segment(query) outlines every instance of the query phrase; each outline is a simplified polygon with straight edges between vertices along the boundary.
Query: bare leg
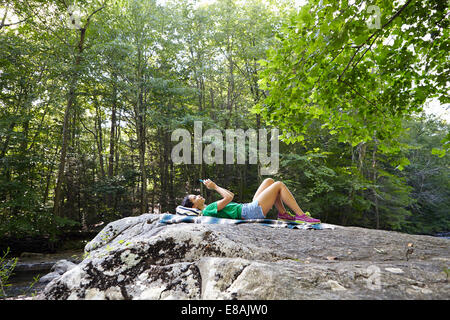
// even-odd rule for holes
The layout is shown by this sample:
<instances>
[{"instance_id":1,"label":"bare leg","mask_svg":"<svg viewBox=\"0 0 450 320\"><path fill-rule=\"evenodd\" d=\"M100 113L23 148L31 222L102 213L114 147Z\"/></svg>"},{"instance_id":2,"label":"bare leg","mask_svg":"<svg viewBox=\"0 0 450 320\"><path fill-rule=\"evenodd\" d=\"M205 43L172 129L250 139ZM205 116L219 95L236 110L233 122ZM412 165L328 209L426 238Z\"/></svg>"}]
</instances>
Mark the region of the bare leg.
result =
<instances>
[{"instance_id":1,"label":"bare leg","mask_svg":"<svg viewBox=\"0 0 450 320\"><path fill-rule=\"evenodd\" d=\"M298 215L302 215L304 213L297 203L291 192L283 182L278 181L273 183L269 186L265 188L262 192L257 195L256 199L261 207L265 216L276 202L279 196L282 202L283 202Z\"/></svg>"},{"instance_id":2,"label":"bare leg","mask_svg":"<svg viewBox=\"0 0 450 320\"><path fill-rule=\"evenodd\" d=\"M260 185L255 193L253 197L253 201L257 198L260 193L275 182L272 178L266 178Z\"/></svg>"},{"instance_id":3,"label":"bare leg","mask_svg":"<svg viewBox=\"0 0 450 320\"><path fill-rule=\"evenodd\" d=\"M253 196L253 201L256 200L259 195L260 194L271 185L276 182L271 178L266 178L261 184L255 193L254 198ZM274 203L278 211L278 212L283 213L287 211L282 202L280 194L279 193ZM267 214L265 213L264 213L265 215Z\"/></svg>"},{"instance_id":4,"label":"bare leg","mask_svg":"<svg viewBox=\"0 0 450 320\"><path fill-rule=\"evenodd\" d=\"M279 213L286 213L287 211L281 199L281 195L279 193L276 199L275 204L275 205Z\"/></svg>"}]
</instances>

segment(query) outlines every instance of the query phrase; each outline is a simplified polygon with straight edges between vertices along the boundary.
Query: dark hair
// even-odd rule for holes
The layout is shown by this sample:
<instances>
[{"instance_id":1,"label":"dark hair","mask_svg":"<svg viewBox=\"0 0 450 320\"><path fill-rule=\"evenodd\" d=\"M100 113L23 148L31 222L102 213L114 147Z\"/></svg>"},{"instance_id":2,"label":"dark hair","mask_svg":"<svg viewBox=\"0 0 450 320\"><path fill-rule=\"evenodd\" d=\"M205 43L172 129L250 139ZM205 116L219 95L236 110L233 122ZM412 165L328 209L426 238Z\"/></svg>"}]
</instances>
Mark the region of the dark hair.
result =
<instances>
[{"instance_id":1,"label":"dark hair","mask_svg":"<svg viewBox=\"0 0 450 320\"><path fill-rule=\"evenodd\" d=\"M188 195L186 196L185 196L183 200L181 205L184 207L192 208L193 207L193 203L192 202L189 198L189 195Z\"/></svg>"}]
</instances>

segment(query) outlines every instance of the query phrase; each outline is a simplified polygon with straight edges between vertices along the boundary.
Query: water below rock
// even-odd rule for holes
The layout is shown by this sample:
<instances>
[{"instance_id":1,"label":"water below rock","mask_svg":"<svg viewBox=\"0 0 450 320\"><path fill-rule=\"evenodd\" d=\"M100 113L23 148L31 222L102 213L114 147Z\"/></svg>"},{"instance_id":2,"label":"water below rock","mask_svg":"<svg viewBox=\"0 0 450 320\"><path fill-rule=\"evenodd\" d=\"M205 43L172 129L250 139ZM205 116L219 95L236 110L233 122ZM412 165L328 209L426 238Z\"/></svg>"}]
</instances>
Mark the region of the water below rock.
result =
<instances>
[{"instance_id":1,"label":"water below rock","mask_svg":"<svg viewBox=\"0 0 450 320\"><path fill-rule=\"evenodd\" d=\"M51 269L56 262L60 260L65 259L75 263L82 262L83 250L71 250L69 251L64 251L52 254L30 253L25 252L21 254L11 276L9 277L8 282L10 285L4 288L6 297L0 297L0 298L11 298L21 296L32 296L38 293L45 287L47 283L40 283L39 279L50 272Z\"/></svg>"}]
</instances>

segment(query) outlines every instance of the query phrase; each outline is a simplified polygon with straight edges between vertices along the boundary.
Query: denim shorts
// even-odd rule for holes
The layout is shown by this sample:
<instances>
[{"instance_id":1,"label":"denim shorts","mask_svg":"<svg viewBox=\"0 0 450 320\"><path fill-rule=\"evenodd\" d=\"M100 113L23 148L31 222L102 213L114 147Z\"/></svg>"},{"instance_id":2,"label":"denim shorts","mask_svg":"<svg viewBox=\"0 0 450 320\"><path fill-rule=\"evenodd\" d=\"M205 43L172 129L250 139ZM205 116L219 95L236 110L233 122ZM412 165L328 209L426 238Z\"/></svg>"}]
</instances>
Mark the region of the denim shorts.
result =
<instances>
[{"instance_id":1,"label":"denim shorts","mask_svg":"<svg viewBox=\"0 0 450 320\"><path fill-rule=\"evenodd\" d=\"M252 201L254 202L243 204L241 216L242 219L265 219L265 217L263 213L263 211L257 200Z\"/></svg>"}]
</instances>

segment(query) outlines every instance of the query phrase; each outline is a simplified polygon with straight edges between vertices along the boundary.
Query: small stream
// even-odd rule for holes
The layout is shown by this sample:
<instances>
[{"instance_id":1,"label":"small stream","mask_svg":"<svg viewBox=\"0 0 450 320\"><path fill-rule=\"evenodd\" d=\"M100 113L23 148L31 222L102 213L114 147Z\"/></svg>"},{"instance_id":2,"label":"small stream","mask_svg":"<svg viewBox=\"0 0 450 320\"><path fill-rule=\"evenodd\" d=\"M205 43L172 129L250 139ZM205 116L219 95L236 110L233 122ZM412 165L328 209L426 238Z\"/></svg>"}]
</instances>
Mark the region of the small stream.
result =
<instances>
[{"instance_id":1,"label":"small stream","mask_svg":"<svg viewBox=\"0 0 450 320\"><path fill-rule=\"evenodd\" d=\"M82 261L83 251L82 249L80 250L73 250L60 252L52 254L37 254L33 253L25 254L18 258L18 260L13 272L7 281L10 286L3 288L7 297L0 297L0 299L20 296L24 295L29 297L35 295L45 288L48 283L40 283L39 280L35 281L35 280L49 273L53 265L58 261L63 259L78 263Z\"/></svg>"}]
</instances>

